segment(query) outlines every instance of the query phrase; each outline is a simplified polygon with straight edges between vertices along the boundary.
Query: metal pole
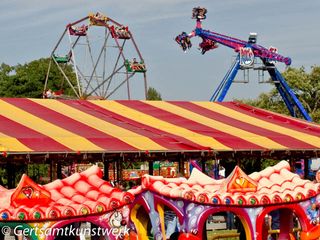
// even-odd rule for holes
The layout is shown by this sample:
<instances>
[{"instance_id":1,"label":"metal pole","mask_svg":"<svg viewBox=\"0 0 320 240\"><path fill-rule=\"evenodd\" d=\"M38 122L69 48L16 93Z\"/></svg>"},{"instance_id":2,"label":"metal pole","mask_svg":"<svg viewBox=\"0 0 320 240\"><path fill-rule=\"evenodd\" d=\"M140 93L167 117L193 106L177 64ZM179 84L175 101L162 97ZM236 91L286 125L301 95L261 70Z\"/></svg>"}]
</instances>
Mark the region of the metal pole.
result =
<instances>
[{"instance_id":1,"label":"metal pole","mask_svg":"<svg viewBox=\"0 0 320 240\"><path fill-rule=\"evenodd\" d=\"M13 164L9 162L9 158L6 165L7 177L8 175L7 181L7 185L8 189L10 189L14 188L14 179L15 173L14 171L15 167L11 165Z\"/></svg>"},{"instance_id":2,"label":"metal pole","mask_svg":"<svg viewBox=\"0 0 320 240\"><path fill-rule=\"evenodd\" d=\"M75 25L83 21L88 19L90 17L88 16L85 17L79 20L74 22L67 25L67 29L70 25L71 26Z\"/></svg>"},{"instance_id":3,"label":"metal pole","mask_svg":"<svg viewBox=\"0 0 320 240\"><path fill-rule=\"evenodd\" d=\"M107 160L102 161L104 162L104 178L102 178L106 181L110 181L109 174L109 161Z\"/></svg>"},{"instance_id":4,"label":"metal pole","mask_svg":"<svg viewBox=\"0 0 320 240\"><path fill-rule=\"evenodd\" d=\"M58 179L62 179L62 166L60 161L58 161L57 164L57 177Z\"/></svg>"},{"instance_id":5,"label":"metal pole","mask_svg":"<svg viewBox=\"0 0 320 240\"><path fill-rule=\"evenodd\" d=\"M70 37L70 33L68 30L68 35L70 43L71 50L73 62L73 65L76 76L78 89L79 93L79 96L82 97L82 93L83 95L81 88L80 81L78 75L77 67L75 58L74 49L73 51L74 45L72 44L71 35Z\"/></svg>"},{"instance_id":6,"label":"metal pole","mask_svg":"<svg viewBox=\"0 0 320 240\"><path fill-rule=\"evenodd\" d=\"M52 57L50 57L49 64L46 76L45 82L44 89L43 93L45 93L47 89L48 80L51 67L52 59Z\"/></svg>"},{"instance_id":7,"label":"metal pole","mask_svg":"<svg viewBox=\"0 0 320 240\"><path fill-rule=\"evenodd\" d=\"M103 51L104 54L103 59L103 72L102 79L105 79L106 68L106 64L107 50L106 46L105 44ZM99 95L104 96L105 94L104 95L105 88L105 87L106 86L102 85L101 94ZM105 38L107 38L107 34L108 32L106 27L105 32Z\"/></svg>"},{"instance_id":8,"label":"metal pole","mask_svg":"<svg viewBox=\"0 0 320 240\"><path fill-rule=\"evenodd\" d=\"M78 67L77 65L77 69L83 80L88 84L88 81L85 76L82 72ZM90 85L91 90L93 90L96 95L97 93L97 95L99 94L95 91L94 91L92 86Z\"/></svg>"},{"instance_id":9,"label":"metal pole","mask_svg":"<svg viewBox=\"0 0 320 240\"><path fill-rule=\"evenodd\" d=\"M78 98L80 98L80 97L74 87L69 79L59 65L54 58L52 58L55 63L60 71L63 75L67 81L69 85L72 89Z\"/></svg>"},{"instance_id":10,"label":"metal pole","mask_svg":"<svg viewBox=\"0 0 320 240\"><path fill-rule=\"evenodd\" d=\"M121 83L119 83L121 84L117 86L106 98L107 99L117 90L127 81L132 77L134 76L134 74L133 72L130 76Z\"/></svg>"},{"instance_id":11,"label":"metal pole","mask_svg":"<svg viewBox=\"0 0 320 240\"><path fill-rule=\"evenodd\" d=\"M91 74L91 76L89 80L88 84L85 90L85 92L87 91L89 86L91 82L93 77L93 73L94 73L99 62L101 57L107 41L108 37L107 37L104 42L103 46L100 51L99 55L93 70ZM98 84L98 86L101 86L101 84ZM91 92L89 95L90 95L93 93Z\"/></svg>"},{"instance_id":12,"label":"metal pole","mask_svg":"<svg viewBox=\"0 0 320 240\"><path fill-rule=\"evenodd\" d=\"M115 70L119 62L121 54L121 52L119 52L116 62L113 69L113 72L115 72ZM110 82L109 80L105 93L104 91L104 96L106 96L110 86L112 80L112 76L110 80ZM124 45L124 41L121 47L123 50Z\"/></svg>"},{"instance_id":13,"label":"metal pole","mask_svg":"<svg viewBox=\"0 0 320 240\"><path fill-rule=\"evenodd\" d=\"M121 172L120 165L120 158L118 158L117 161L117 179L118 185L120 182L120 170Z\"/></svg>"},{"instance_id":14,"label":"metal pole","mask_svg":"<svg viewBox=\"0 0 320 240\"><path fill-rule=\"evenodd\" d=\"M58 42L55 46L51 54L52 57L55 51L58 47L64 36L68 29L66 27L63 33L58 41Z\"/></svg>"},{"instance_id":15,"label":"metal pole","mask_svg":"<svg viewBox=\"0 0 320 240\"><path fill-rule=\"evenodd\" d=\"M140 60L144 62L144 60L142 56L136 43L135 42L134 38L133 37L133 36L130 31L128 31L130 36L130 40L131 39L136 50L139 56Z\"/></svg>"},{"instance_id":16,"label":"metal pole","mask_svg":"<svg viewBox=\"0 0 320 240\"><path fill-rule=\"evenodd\" d=\"M144 62L144 60L138 47L133 37L133 36L129 30L130 37L137 52L141 61ZM146 73L144 71L143 75L144 73L144 79L145 95L145 99L147 99L147 92L148 90Z\"/></svg>"},{"instance_id":17,"label":"metal pole","mask_svg":"<svg viewBox=\"0 0 320 240\"><path fill-rule=\"evenodd\" d=\"M93 94L91 93L96 90L100 87L101 87L102 83L103 84L111 78L112 78L112 76L122 69L124 66L123 64L122 66L117 69L118 70L113 73L106 79L95 88L93 89L94 90L89 93L89 95Z\"/></svg>"},{"instance_id":18,"label":"metal pole","mask_svg":"<svg viewBox=\"0 0 320 240\"><path fill-rule=\"evenodd\" d=\"M94 74L96 79L96 80L99 85L99 81L98 76L96 72L96 66L98 63L100 59L100 55L99 58L96 65L95 65L93 57L91 48L90 43L87 35L86 38L87 43L88 47L89 53L90 56L93 69L94 69L91 76L90 75L90 79L92 79ZM104 47L103 48L101 51L103 51ZM106 41L105 42L106 44ZM89 82L90 84L90 81Z\"/></svg>"},{"instance_id":19,"label":"metal pole","mask_svg":"<svg viewBox=\"0 0 320 240\"><path fill-rule=\"evenodd\" d=\"M52 160L50 161L49 159L50 163L50 182L54 181L53 180L53 161Z\"/></svg>"},{"instance_id":20,"label":"metal pole","mask_svg":"<svg viewBox=\"0 0 320 240\"><path fill-rule=\"evenodd\" d=\"M207 172L206 171L206 160L203 156L201 159L201 168L203 173Z\"/></svg>"},{"instance_id":21,"label":"metal pole","mask_svg":"<svg viewBox=\"0 0 320 240\"><path fill-rule=\"evenodd\" d=\"M240 56L238 55L235 63L233 67L230 72L230 73L227 77L226 84L223 86L222 91L219 97L218 98L218 102L222 102L224 99L234 79L235 78L238 71L240 67ZM209 100L212 101L212 99Z\"/></svg>"},{"instance_id":22,"label":"metal pole","mask_svg":"<svg viewBox=\"0 0 320 240\"><path fill-rule=\"evenodd\" d=\"M143 72L144 78L144 86L145 90L144 88L145 92L145 99L147 100L148 95L148 91L147 80L146 74L147 73Z\"/></svg>"},{"instance_id":23,"label":"metal pole","mask_svg":"<svg viewBox=\"0 0 320 240\"><path fill-rule=\"evenodd\" d=\"M132 99L131 98L130 91L130 87L128 79L128 72L126 72L126 78L127 88L127 92L128 100Z\"/></svg>"},{"instance_id":24,"label":"metal pole","mask_svg":"<svg viewBox=\"0 0 320 240\"><path fill-rule=\"evenodd\" d=\"M149 175L153 175L153 161L149 160L148 162L149 168ZM159 162L159 166L160 168L160 164Z\"/></svg>"},{"instance_id":25,"label":"metal pole","mask_svg":"<svg viewBox=\"0 0 320 240\"><path fill-rule=\"evenodd\" d=\"M225 85L227 81L229 78L230 74L234 67L237 62L237 58L235 58L232 64L227 73L224 77L222 81L220 83L210 99L210 101L216 101L216 100L218 97L222 89Z\"/></svg>"},{"instance_id":26,"label":"metal pole","mask_svg":"<svg viewBox=\"0 0 320 240\"><path fill-rule=\"evenodd\" d=\"M114 160L113 163L113 173L114 171L113 182L117 181L116 180L116 160Z\"/></svg>"}]
</instances>

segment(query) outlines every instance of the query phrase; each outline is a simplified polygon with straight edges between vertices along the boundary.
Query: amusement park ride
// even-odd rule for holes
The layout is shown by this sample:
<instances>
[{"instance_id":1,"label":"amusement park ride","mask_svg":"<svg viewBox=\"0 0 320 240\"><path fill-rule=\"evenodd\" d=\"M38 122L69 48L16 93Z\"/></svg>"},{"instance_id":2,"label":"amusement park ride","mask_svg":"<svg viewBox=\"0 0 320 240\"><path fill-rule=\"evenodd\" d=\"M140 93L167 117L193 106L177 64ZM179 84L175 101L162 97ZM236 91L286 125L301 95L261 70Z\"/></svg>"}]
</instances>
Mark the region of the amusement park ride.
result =
<instances>
[{"instance_id":1,"label":"amusement park ride","mask_svg":"<svg viewBox=\"0 0 320 240\"><path fill-rule=\"evenodd\" d=\"M108 99L125 84L127 88L126 93L129 100L131 96L129 81L139 72L143 75L144 94L147 95L147 88L146 69L143 58L129 28L98 12L99 13L89 15L75 22L68 24L58 42L55 46L51 54L51 60L48 69L44 89L44 98L69 98L68 94L64 93L64 88L67 86L72 89L72 94L77 98L95 98ZM60 86L55 86L50 81L50 74L52 61L56 65L63 77ZM68 65L72 67L76 77L68 76L66 69ZM58 52L67 53L59 56ZM89 24L85 23L89 19Z\"/></svg>"},{"instance_id":2,"label":"amusement park ride","mask_svg":"<svg viewBox=\"0 0 320 240\"><path fill-rule=\"evenodd\" d=\"M239 70L243 70L247 71L250 69L259 70L262 76L266 70L268 72L272 80L285 103L291 115L297 117L299 114L308 121L313 121L299 100L276 67L276 62L281 62L288 66L291 64L291 59L278 54L276 48L272 47L268 49L256 44L257 40L257 33L250 33L248 41L246 41L220 34L212 31L202 29L202 22L206 17L207 9L200 7L193 8L192 18L196 20L196 28L190 33L183 32L174 39L181 46L184 51L191 48L192 45L190 39L196 36L201 37L203 41L199 44L202 54L203 54L210 50L217 48L219 44L232 48L237 54L237 56L227 73L215 91L209 101L215 101L222 102L225 97ZM261 59L261 65L258 67L255 66L258 59Z\"/></svg>"}]
</instances>

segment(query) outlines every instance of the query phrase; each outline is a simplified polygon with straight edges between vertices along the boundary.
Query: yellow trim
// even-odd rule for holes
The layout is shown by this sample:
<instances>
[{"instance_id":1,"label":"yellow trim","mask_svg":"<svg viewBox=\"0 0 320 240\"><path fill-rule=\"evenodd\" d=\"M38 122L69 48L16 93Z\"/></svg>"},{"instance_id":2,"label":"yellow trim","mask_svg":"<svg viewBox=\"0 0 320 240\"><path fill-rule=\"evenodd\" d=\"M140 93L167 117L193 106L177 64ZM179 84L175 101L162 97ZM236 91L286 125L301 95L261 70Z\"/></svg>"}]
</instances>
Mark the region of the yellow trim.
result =
<instances>
[{"instance_id":1,"label":"yellow trim","mask_svg":"<svg viewBox=\"0 0 320 240\"><path fill-rule=\"evenodd\" d=\"M11 151L13 152L18 151L29 152L34 151L23 144L17 139L13 137L11 137L0 132L0 150L1 152L6 151Z\"/></svg>"},{"instance_id":2,"label":"yellow trim","mask_svg":"<svg viewBox=\"0 0 320 240\"><path fill-rule=\"evenodd\" d=\"M244 217L237 215L239 218L244 228L246 236L246 239L252 239L252 234L250 230L250 228Z\"/></svg>"},{"instance_id":3,"label":"yellow trim","mask_svg":"<svg viewBox=\"0 0 320 240\"><path fill-rule=\"evenodd\" d=\"M129 118L135 121L139 122L157 129L159 129L170 133L187 139L202 146L206 147L210 147L216 150L230 150L232 149L224 145L211 137L207 136L191 131L187 129L153 117L144 113L131 108L125 106L117 102L113 101L90 101L93 103L101 107L114 112L121 115Z\"/></svg>"},{"instance_id":4,"label":"yellow trim","mask_svg":"<svg viewBox=\"0 0 320 240\"><path fill-rule=\"evenodd\" d=\"M165 226L164 211L164 206L159 204L157 204L157 211L159 215L160 220L161 230L163 238L163 240L166 240L167 239Z\"/></svg>"},{"instance_id":5,"label":"yellow trim","mask_svg":"<svg viewBox=\"0 0 320 240\"><path fill-rule=\"evenodd\" d=\"M33 99L31 100L43 106L60 113L75 120L95 129L102 132L112 136L112 137L117 138L130 145L140 150L157 150L161 151L168 150L150 139L144 136L138 134L131 131L108 122L74 108L59 101L47 100ZM104 100L100 102L105 102Z\"/></svg>"},{"instance_id":6,"label":"yellow trim","mask_svg":"<svg viewBox=\"0 0 320 240\"><path fill-rule=\"evenodd\" d=\"M215 112L218 112L224 115L252 125L255 126L286 135L299 140L307 143L318 148L320 147L320 138L312 135L294 130L275 124L264 121L258 118L253 117L236 111L232 109L228 108L216 103L204 102L194 102L194 104L196 104L200 106Z\"/></svg>"},{"instance_id":7,"label":"yellow trim","mask_svg":"<svg viewBox=\"0 0 320 240\"><path fill-rule=\"evenodd\" d=\"M10 104L0 99L0 105L1 113L6 117L27 127L31 129L47 136L55 140L65 146L73 150L78 151L101 151L102 149L81 136L75 134L62 128L48 122L44 120ZM25 149L19 149L19 151L23 151Z\"/></svg>"},{"instance_id":8,"label":"yellow trim","mask_svg":"<svg viewBox=\"0 0 320 240\"><path fill-rule=\"evenodd\" d=\"M139 205L135 205L131 210L131 212L130 217L137 230L138 239L141 240L149 240L147 232L147 222L148 218L147 217L143 219L138 219L137 216L138 210L143 206Z\"/></svg>"},{"instance_id":9,"label":"yellow trim","mask_svg":"<svg viewBox=\"0 0 320 240\"><path fill-rule=\"evenodd\" d=\"M188 110L178 106L165 102L146 101L145 103L169 112L180 116L196 122L211 128L216 129L222 132L224 132L242 139L255 144L264 148L271 149L286 149L286 147L264 136L258 135L224 123L201 115ZM213 103L208 103L211 104Z\"/></svg>"}]
</instances>

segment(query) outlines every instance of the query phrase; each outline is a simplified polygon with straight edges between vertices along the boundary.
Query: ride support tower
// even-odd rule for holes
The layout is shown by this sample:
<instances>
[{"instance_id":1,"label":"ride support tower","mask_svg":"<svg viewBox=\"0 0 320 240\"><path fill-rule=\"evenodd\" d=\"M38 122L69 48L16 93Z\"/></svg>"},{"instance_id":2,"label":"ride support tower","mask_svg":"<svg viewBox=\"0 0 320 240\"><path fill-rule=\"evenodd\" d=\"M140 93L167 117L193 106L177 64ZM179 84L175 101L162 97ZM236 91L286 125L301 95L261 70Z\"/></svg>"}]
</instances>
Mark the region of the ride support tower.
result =
<instances>
[{"instance_id":1,"label":"ride support tower","mask_svg":"<svg viewBox=\"0 0 320 240\"><path fill-rule=\"evenodd\" d=\"M262 73L259 75L264 75L264 72L268 72L271 78L271 79L286 105L291 115L294 117L302 116L306 121L313 121L304 107L281 74L276 67L277 62L283 63L288 67L291 63L291 58L280 55L275 47L266 48L257 44L257 33L250 33L248 41L245 41L208 30L204 30L202 27L202 22L206 17L207 9L200 7L194 7L192 14L192 18L196 20L196 28L190 33L183 32L174 39L181 47L185 51L192 47L191 38L197 36L203 39L199 45L202 54L203 54L218 47L220 44L233 49L237 54L237 55L230 68L212 95L209 101L215 101L222 102L231 86L239 70L243 70L247 71L250 69L258 70ZM261 60L259 65L257 68L257 60Z\"/></svg>"}]
</instances>

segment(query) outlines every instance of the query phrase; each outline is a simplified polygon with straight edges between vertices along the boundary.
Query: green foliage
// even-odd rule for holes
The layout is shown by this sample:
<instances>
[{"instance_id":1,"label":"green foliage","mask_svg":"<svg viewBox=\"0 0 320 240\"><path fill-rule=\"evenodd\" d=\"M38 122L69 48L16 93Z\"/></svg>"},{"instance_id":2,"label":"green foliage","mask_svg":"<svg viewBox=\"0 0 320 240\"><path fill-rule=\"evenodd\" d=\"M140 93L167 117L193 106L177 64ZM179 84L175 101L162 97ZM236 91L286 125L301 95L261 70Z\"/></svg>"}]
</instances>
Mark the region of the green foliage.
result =
<instances>
[{"instance_id":1,"label":"green foliage","mask_svg":"<svg viewBox=\"0 0 320 240\"><path fill-rule=\"evenodd\" d=\"M24 97L37 98L42 96L45 81L50 59L46 58L47 59L42 58L23 65L10 66L6 64L2 63L0 67L0 97ZM63 89L66 95L74 95L64 79L63 76L55 64L51 64L51 69L48 81L48 87L54 91ZM66 74L72 82L75 82L75 75L73 71L71 66L65 65L61 67L63 67Z\"/></svg>"},{"instance_id":2,"label":"green foliage","mask_svg":"<svg viewBox=\"0 0 320 240\"><path fill-rule=\"evenodd\" d=\"M3 186L8 187L9 185L8 179L9 179L8 175L11 175L13 182L13 186L9 186L12 187L16 187L20 181L22 175L26 173L31 179L40 184L47 183L50 178L49 174L50 172L50 166L47 164L37 164L39 163L31 164L15 163L14 165L12 164L8 166L8 165L4 164L0 165L0 185Z\"/></svg>"},{"instance_id":3,"label":"green foliage","mask_svg":"<svg viewBox=\"0 0 320 240\"><path fill-rule=\"evenodd\" d=\"M237 160L233 158L229 158L223 159L220 161L221 167L222 165L225 169L226 177L233 171L236 165L238 166L248 175L254 172L258 172L270 166L273 166L280 162L278 161L280 160L262 158L252 157L247 157L245 158L239 158L237 162Z\"/></svg>"},{"instance_id":4,"label":"green foliage","mask_svg":"<svg viewBox=\"0 0 320 240\"><path fill-rule=\"evenodd\" d=\"M261 170L267 168L267 167L277 165L275 164L279 163L279 160L269 159L263 159L261 163Z\"/></svg>"},{"instance_id":5,"label":"green foliage","mask_svg":"<svg viewBox=\"0 0 320 240\"><path fill-rule=\"evenodd\" d=\"M49 182L45 180L51 179L50 178L49 174L50 172L50 165L48 164L41 164L35 163L37 164L28 164L27 166L28 176L33 180L38 183L43 184L41 183L46 183Z\"/></svg>"},{"instance_id":6,"label":"green foliage","mask_svg":"<svg viewBox=\"0 0 320 240\"><path fill-rule=\"evenodd\" d=\"M296 95L302 103L305 108L312 118L314 122L320 122L320 66L313 66L310 73L306 72L304 66L298 69L294 68L288 68L283 74L283 75L291 89ZM244 103L261 108L284 114L290 115L278 91L275 88L268 93L264 93L260 95L257 99L253 100L242 100Z\"/></svg>"},{"instance_id":7,"label":"green foliage","mask_svg":"<svg viewBox=\"0 0 320 240\"><path fill-rule=\"evenodd\" d=\"M147 100L162 100L161 95L155 88L149 87L147 93Z\"/></svg>"}]
</instances>

